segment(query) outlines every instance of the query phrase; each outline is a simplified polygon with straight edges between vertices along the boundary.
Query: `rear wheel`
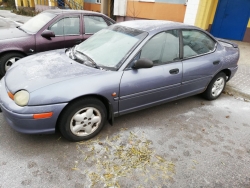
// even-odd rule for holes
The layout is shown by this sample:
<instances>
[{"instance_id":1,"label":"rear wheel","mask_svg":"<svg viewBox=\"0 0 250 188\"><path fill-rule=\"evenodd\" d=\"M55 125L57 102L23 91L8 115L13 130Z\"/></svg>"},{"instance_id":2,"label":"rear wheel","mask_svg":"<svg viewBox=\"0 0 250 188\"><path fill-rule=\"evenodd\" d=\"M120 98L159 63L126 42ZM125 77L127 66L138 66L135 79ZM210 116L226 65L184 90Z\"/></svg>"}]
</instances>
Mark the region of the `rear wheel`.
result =
<instances>
[{"instance_id":1,"label":"rear wheel","mask_svg":"<svg viewBox=\"0 0 250 188\"><path fill-rule=\"evenodd\" d=\"M206 90L203 94L204 97L209 100L213 100L218 98L221 94L225 87L226 83L226 77L225 73L221 72L217 74L212 80L208 86Z\"/></svg>"},{"instance_id":2,"label":"rear wheel","mask_svg":"<svg viewBox=\"0 0 250 188\"><path fill-rule=\"evenodd\" d=\"M68 106L66 108L62 113L60 116L59 122L58 126L61 133L65 138L71 141L80 141L89 139L95 136L100 132L104 125L105 124L107 115L106 114L106 109L103 103L97 99L93 98L85 98L80 100L76 101Z\"/></svg>"},{"instance_id":3,"label":"rear wheel","mask_svg":"<svg viewBox=\"0 0 250 188\"><path fill-rule=\"evenodd\" d=\"M4 54L4 55L0 57L0 72L1 76L4 76L6 72L15 62L24 57L24 55L20 53L12 52L14 53L10 53Z\"/></svg>"}]
</instances>

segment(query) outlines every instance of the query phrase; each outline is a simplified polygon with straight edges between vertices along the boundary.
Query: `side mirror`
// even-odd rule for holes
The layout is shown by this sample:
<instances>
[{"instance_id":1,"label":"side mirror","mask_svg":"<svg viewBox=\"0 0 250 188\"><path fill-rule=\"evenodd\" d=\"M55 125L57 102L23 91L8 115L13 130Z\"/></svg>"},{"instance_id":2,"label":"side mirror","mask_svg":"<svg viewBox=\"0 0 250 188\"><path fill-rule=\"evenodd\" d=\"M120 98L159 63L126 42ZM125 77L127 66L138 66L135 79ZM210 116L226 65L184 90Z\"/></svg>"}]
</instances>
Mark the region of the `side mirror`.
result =
<instances>
[{"instance_id":1,"label":"side mirror","mask_svg":"<svg viewBox=\"0 0 250 188\"><path fill-rule=\"evenodd\" d=\"M145 68L149 68L153 67L153 62L152 61L148 59L143 58L141 59L140 59L134 63L133 67L132 68L136 69Z\"/></svg>"},{"instance_id":2,"label":"side mirror","mask_svg":"<svg viewBox=\"0 0 250 188\"><path fill-rule=\"evenodd\" d=\"M41 35L43 37L48 38L55 37L55 33L53 31L49 30L44 30Z\"/></svg>"}]
</instances>

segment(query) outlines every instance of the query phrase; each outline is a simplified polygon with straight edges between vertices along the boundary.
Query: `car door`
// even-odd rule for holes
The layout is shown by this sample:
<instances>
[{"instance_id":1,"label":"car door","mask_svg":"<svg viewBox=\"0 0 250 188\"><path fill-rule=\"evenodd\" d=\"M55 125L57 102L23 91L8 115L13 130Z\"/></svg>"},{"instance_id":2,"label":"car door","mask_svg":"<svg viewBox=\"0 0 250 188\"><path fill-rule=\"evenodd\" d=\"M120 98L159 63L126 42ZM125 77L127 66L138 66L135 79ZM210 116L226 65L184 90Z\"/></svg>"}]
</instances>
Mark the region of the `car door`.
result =
<instances>
[{"instance_id":1,"label":"car door","mask_svg":"<svg viewBox=\"0 0 250 188\"><path fill-rule=\"evenodd\" d=\"M47 30L51 30L55 33L55 37L52 37L46 38L42 36L41 35L41 30L36 36L36 52L40 52L52 50L57 49L64 48L64 37L63 33L64 23L63 16L59 16L51 23L49 23L44 30L49 29Z\"/></svg>"},{"instance_id":2,"label":"car door","mask_svg":"<svg viewBox=\"0 0 250 188\"><path fill-rule=\"evenodd\" d=\"M109 27L107 26L111 24L109 23L107 23L105 19L103 17L95 15L83 15L83 30L84 34L83 36L83 40L85 40L91 36L95 33L104 28Z\"/></svg>"},{"instance_id":3,"label":"car door","mask_svg":"<svg viewBox=\"0 0 250 188\"><path fill-rule=\"evenodd\" d=\"M186 96L202 92L206 87L216 72L220 69L222 65L220 59L221 54L216 50L216 41L212 39L209 35L199 30L192 29L190 30L182 30L183 46L183 72L182 85L180 91L180 97Z\"/></svg>"},{"instance_id":4,"label":"car door","mask_svg":"<svg viewBox=\"0 0 250 188\"><path fill-rule=\"evenodd\" d=\"M119 113L121 114L137 110L174 99L178 96L181 82L182 74L182 63L179 58L179 36L178 31L174 30L160 33L151 38L143 47L131 63L131 65L125 70L121 80L120 88L119 109ZM140 58L144 58L152 60L154 65L152 68L138 69L132 69L133 62Z\"/></svg>"},{"instance_id":5,"label":"car door","mask_svg":"<svg viewBox=\"0 0 250 188\"><path fill-rule=\"evenodd\" d=\"M83 40L82 30L82 26L81 15L79 14L75 15L73 15L65 17L64 20L64 30L65 42L64 44L65 48L71 47L75 45L80 44Z\"/></svg>"},{"instance_id":6,"label":"car door","mask_svg":"<svg viewBox=\"0 0 250 188\"><path fill-rule=\"evenodd\" d=\"M80 43L82 40L81 30L80 23L80 18L81 20L80 14L76 14L72 15L64 15L55 20L54 22L49 25L46 29L53 31L55 35L55 37L46 38L39 35L36 36L36 46L37 52L39 52L51 50L64 48L71 47L75 45Z\"/></svg>"}]
</instances>

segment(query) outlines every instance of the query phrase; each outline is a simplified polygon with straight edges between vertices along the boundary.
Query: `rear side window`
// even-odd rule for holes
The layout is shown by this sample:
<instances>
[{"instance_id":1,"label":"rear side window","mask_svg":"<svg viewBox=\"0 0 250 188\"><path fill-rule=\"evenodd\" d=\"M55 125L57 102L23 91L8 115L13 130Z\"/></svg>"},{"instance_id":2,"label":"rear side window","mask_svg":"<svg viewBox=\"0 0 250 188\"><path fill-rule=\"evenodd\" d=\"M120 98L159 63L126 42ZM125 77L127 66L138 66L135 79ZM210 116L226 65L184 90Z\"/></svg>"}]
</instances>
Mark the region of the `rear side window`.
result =
<instances>
[{"instance_id":1,"label":"rear side window","mask_svg":"<svg viewBox=\"0 0 250 188\"><path fill-rule=\"evenodd\" d=\"M106 28L108 26L104 19L102 17L98 16L84 16L84 22L85 34L93 34L104 28Z\"/></svg>"},{"instance_id":2,"label":"rear side window","mask_svg":"<svg viewBox=\"0 0 250 188\"><path fill-rule=\"evenodd\" d=\"M200 31L196 30L184 30L182 31L183 43L183 57L186 58L194 56L208 53L214 51L216 44L217 43L206 34Z\"/></svg>"}]
</instances>

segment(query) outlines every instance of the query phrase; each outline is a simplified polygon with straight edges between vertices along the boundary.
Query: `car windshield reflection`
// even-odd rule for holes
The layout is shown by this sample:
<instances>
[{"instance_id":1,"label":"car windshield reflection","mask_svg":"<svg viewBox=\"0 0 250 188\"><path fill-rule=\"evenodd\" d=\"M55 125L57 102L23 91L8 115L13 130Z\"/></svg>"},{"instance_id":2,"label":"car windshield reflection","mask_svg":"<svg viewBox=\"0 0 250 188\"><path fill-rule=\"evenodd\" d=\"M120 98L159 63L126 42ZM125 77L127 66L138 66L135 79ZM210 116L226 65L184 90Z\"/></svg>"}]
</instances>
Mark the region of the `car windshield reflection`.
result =
<instances>
[{"instance_id":1,"label":"car windshield reflection","mask_svg":"<svg viewBox=\"0 0 250 188\"><path fill-rule=\"evenodd\" d=\"M55 17L57 15L50 13L41 13L36 16L32 18L25 23L20 27L20 29L28 33L30 33L34 34L38 32L42 27Z\"/></svg>"},{"instance_id":2,"label":"car windshield reflection","mask_svg":"<svg viewBox=\"0 0 250 188\"><path fill-rule=\"evenodd\" d=\"M81 52L89 57L99 66L107 67L112 68L118 68L123 59L130 51L146 37L148 33L143 31L124 27L118 26L115 27L111 26L110 28L101 30L97 33L84 42L77 46L77 51Z\"/></svg>"}]
</instances>

